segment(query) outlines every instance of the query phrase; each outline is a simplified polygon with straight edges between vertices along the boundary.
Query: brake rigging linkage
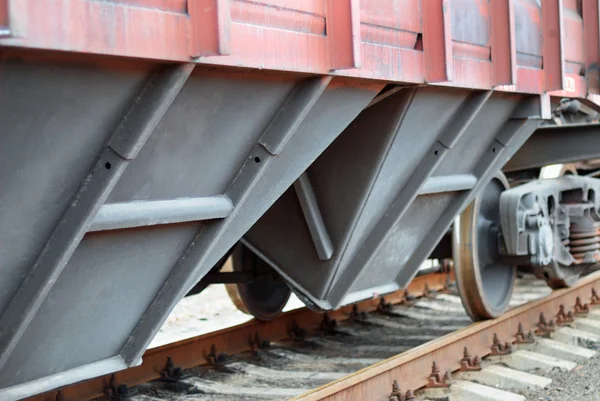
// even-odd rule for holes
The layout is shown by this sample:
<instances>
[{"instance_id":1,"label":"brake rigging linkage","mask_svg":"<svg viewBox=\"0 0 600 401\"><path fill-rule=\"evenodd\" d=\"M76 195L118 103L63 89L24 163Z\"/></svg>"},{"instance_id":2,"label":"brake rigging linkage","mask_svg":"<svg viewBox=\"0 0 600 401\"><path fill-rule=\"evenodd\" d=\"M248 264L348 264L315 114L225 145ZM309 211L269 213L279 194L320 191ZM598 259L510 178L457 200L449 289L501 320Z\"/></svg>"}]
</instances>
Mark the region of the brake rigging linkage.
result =
<instances>
[{"instance_id":1,"label":"brake rigging linkage","mask_svg":"<svg viewBox=\"0 0 600 401\"><path fill-rule=\"evenodd\" d=\"M500 198L500 217L501 227L487 227L490 240L498 240L499 259L516 265L529 267L539 278L544 278L552 288L568 287L574 284L580 276L600 268L600 179L577 176L564 176L553 179L536 180L504 191Z\"/></svg>"}]
</instances>

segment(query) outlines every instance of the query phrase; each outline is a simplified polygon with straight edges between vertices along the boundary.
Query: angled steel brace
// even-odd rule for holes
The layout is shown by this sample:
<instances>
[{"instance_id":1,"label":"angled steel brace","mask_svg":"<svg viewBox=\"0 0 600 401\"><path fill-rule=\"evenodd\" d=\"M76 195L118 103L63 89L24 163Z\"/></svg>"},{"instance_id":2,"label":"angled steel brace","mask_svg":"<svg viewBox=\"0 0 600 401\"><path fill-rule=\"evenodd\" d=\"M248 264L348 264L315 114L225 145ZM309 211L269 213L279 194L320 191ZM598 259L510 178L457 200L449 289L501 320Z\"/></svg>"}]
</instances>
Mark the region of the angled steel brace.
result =
<instances>
[{"instance_id":1,"label":"angled steel brace","mask_svg":"<svg viewBox=\"0 0 600 401\"><path fill-rule=\"evenodd\" d=\"M438 140L433 144L389 208L365 240L351 263L332 289L329 297L333 306L337 307L342 302L347 291L357 279L362 268L370 263L379 250L389 233L402 217L449 150L467 129L491 95L491 91L473 93L467 98L442 130Z\"/></svg>"},{"instance_id":2,"label":"angled steel brace","mask_svg":"<svg viewBox=\"0 0 600 401\"><path fill-rule=\"evenodd\" d=\"M12 352L44 301L85 234L89 226L130 162L138 153L179 92L194 68L193 64L185 64L160 70L152 76L133 103L113 135L109 146L104 149L92 170L77 192L70 207L63 216L31 269L0 319L0 368L6 363Z\"/></svg>"},{"instance_id":3,"label":"angled steel brace","mask_svg":"<svg viewBox=\"0 0 600 401\"><path fill-rule=\"evenodd\" d=\"M296 193L314 244L317 253L320 260L330 260L334 250L331 239L326 227L309 178L306 171L294 182L294 188Z\"/></svg>"},{"instance_id":4,"label":"angled steel brace","mask_svg":"<svg viewBox=\"0 0 600 401\"><path fill-rule=\"evenodd\" d=\"M454 198L442 216L429 231L415 250L406 264L408 266L414 266L426 258L442 237L453 222L455 217L472 201L482 187L486 185L496 172L500 170L502 166L523 144L541 123L541 119L527 117L520 115L522 108L528 106L529 100L527 98L517 104L514 115L504 123L496 135L495 139L479 160L474 169L474 174L478 179L477 183L471 190L462 192ZM400 287L406 286L414 277L417 273L417 269L403 269L397 277L396 281Z\"/></svg>"},{"instance_id":5,"label":"angled steel brace","mask_svg":"<svg viewBox=\"0 0 600 401\"><path fill-rule=\"evenodd\" d=\"M234 208L226 219L207 223L200 230L189 247L183 255L143 316L122 349L120 354L128 365L134 364L139 360L153 337L178 301L212 267L208 262L215 248L235 221L246 201L281 150L297 130L301 122L298 115L305 117L329 84L331 76L307 79L293 90L251 151L249 156L225 194L233 202ZM272 127L286 128L281 130L276 130Z\"/></svg>"},{"instance_id":6,"label":"angled steel brace","mask_svg":"<svg viewBox=\"0 0 600 401\"><path fill-rule=\"evenodd\" d=\"M502 169L509 172L561 163L569 163L600 158L600 126L585 124L581 125L551 126L538 128L534 133L507 163Z\"/></svg>"}]
</instances>

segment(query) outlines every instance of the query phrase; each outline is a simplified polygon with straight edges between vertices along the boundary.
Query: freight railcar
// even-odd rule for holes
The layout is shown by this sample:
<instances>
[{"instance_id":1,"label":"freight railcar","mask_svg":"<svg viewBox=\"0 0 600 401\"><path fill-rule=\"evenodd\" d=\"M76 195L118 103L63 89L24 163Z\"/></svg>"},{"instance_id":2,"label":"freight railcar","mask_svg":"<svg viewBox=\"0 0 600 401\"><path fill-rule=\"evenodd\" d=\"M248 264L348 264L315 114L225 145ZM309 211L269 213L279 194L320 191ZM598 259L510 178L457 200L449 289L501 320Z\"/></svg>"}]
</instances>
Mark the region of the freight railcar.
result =
<instances>
[{"instance_id":1,"label":"freight railcar","mask_svg":"<svg viewBox=\"0 0 600 401\"><path fill-rule=\"evenodd\" d=\"M0 289L0 399L13 400L140 363L143 352L176 303L190 291L201 291L209 282L228 282L240 306L264 320L274 317L292 290L313 309L326 310L405 287L435 248L439 252L454 221L451 243L463 302L474 319L492 318L504 312L518 265L532 270L554 287L567 286L595 268L599 257L600 181L591 176L571 175L538 180L540 167L571 162L586 170L600 157L598 64L600 60L599 2L593 0L0 0ZM220 271L227 256L233 256L231 271Z\"/></svg>"}]
</instances>

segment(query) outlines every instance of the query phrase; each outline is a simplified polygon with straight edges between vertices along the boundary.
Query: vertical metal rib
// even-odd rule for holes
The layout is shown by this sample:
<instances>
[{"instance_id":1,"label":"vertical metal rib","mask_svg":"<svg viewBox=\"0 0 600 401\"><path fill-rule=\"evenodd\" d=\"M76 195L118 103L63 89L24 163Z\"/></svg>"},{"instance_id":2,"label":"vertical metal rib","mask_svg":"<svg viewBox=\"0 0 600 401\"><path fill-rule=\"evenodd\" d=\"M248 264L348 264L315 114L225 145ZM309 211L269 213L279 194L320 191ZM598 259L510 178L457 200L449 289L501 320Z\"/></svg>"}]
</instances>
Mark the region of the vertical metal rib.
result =
<instances>
[{"instance_id":1,"label":"vertical metal rib","mask_svg":"<svg viewBox=\"0 0 600 401\"><path fill-rule=\"evenodd\" d=\"M333 253L333 246L329 235L326 228L310 181L305 171L294 184L294 187L313 241L317 253L320 260L329 260Z\"/></svg>"},{"instance_id":2,"label":"vertical metal rib","mask_svg":"<svg viewBox=\"0 0 600 401\"><path fill-rule=\"evenodd\" d=\"M0 368L4 365L55 283L86 232L89 225L121 176L131 159L135 157L172 103L194 68L193 64L185 64L164 69L152 75L124 117L112 137L110 146L104 149L92 170L76 194L70 208L66 211L31 269L0 319Z\"/></svg>"}]
</instances>

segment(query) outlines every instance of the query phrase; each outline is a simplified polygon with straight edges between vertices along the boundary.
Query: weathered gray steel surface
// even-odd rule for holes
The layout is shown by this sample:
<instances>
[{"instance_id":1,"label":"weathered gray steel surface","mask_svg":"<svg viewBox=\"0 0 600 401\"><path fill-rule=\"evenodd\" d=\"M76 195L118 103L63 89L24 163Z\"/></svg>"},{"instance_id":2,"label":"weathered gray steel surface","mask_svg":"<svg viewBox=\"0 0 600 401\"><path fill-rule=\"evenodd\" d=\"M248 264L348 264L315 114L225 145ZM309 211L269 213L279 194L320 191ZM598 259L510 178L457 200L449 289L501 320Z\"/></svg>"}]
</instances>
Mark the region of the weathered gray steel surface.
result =
<instances>
[{"instance_id":1,"label":"weathered gray steel surface","mask_svg":"<svg viewBox=\"0 0 600 401\"><path fill-rule=\"evenodd\" d=\"M590 160L600 158L600 124L575 124L560 126L548 126L540 127L507 163L504 170L509 171L514 171L554 164Z\"/></svg>"},{"instance_id":2,"label":"weathered gray steel surface","mask_svg":"<svg viewBox=\"0 0 600 401\"><path fill-rule=\"evenodd\" d=\"M226 73L197 69L190 65L159 67L146 63L112 61L94 65L84 60L65 60L8 56L0 60L0 154L5 166L0 173L0 264L4 283L0 292L0 400L15 399L135 364L174 305L233 245L382 89L383 83L351 84L328 77L284 78L252 73Z\"/></svg>"},{"instance_id":3,"label":"weathered gray steel surface","mask_svg":"<svg viewBox=\"0 0 600 401\"><path fill-rule=\"evenodd\" d=\"M370 106L337 139L307 170L325 227L331 238L334 255L328 259L321 258L315 248L300 202L291 190L287 191L253 227L244 237L244 242L268 261L295 286L297 290L321 307L330 308L404 287L414 276L419 266L450 226L454 218L470 201L479 189L514 153L542 121L542 111L547 110L538 97L430 88L406 88Z\"/></svg>"}]
</instances>

